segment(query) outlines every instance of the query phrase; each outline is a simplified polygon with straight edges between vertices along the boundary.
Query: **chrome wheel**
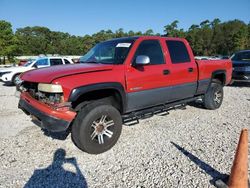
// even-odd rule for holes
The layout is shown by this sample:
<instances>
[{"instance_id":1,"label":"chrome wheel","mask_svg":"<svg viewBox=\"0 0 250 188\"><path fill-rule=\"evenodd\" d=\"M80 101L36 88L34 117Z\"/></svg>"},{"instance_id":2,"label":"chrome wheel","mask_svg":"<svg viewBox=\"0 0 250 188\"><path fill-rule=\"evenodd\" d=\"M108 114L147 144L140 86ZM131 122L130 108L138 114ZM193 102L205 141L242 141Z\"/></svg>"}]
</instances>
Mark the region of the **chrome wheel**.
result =
<instances>
[{"instance_id":1,"label":"chrome wheel","mask_svg":"<svg viewBox=\"0 0 250 188\"><path fill-rule=\"evenodd\" d=\"M18 85L21 84L22 81L21 80L19 76L21 75L16 75L14 76L12 82L13 80L14 85Z\"/></svg>"},{"instance_id":2,"label":"chrome wheel","mask_svg":"<svg viewBox=\"0 0 250 188\"><path fill-rule=\"evenodd\" d=\"M214 101L218 104L220 104L222 99L222 92L220 91L216 91L214 94Z\"/></svg>"},{"instance_id":3,"label":"chrome wheel","mask_svg":"<svg viewBox=\"0 0 250 188\"><path fill-rule=\"evenodd\" d=\"M114 126L114 121L109 117L105 115L102 115L101 118L98 119L93 122L91 126L93 129L93 133L92 131L91 138L92 140L96 139L97 140L99 144L104 144L106 139L110 139L113 135L113 133L110 129L111 126Z\"/></svg>"}]
</instances>

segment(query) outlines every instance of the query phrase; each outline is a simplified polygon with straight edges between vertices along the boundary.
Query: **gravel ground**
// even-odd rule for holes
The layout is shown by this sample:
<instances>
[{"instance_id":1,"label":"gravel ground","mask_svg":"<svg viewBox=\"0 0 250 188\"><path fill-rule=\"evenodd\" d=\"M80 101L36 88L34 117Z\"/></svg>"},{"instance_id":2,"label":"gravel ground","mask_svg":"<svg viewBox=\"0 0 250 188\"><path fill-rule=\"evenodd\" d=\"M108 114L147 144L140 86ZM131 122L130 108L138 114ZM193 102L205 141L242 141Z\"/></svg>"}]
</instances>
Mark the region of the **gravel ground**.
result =
<instances>
[{"instance_id":1,"label":"gravel ground","mask_svg":"<svg viewBox=\"0 0 250 188\"><path fill-rule=\"evenodd\" d=\"M187 110L172 110L168 116L156 116L140 121L140 123L133 126L124 126L122 134L118 142L111 150L99 155L92 155L82 152L75 147L71 141L70 135L47 134L30 121L30 118L23 113L17 107L18 99L14 96L15 88L0 84L0 187L116 187L214 187L213 183L216 179L225 177L230 171L241 128L250 128L250 85L238 85L224 88L225 95L223 104L220 109L213 111L187 105Z\"/></svg>"}]
</instances>

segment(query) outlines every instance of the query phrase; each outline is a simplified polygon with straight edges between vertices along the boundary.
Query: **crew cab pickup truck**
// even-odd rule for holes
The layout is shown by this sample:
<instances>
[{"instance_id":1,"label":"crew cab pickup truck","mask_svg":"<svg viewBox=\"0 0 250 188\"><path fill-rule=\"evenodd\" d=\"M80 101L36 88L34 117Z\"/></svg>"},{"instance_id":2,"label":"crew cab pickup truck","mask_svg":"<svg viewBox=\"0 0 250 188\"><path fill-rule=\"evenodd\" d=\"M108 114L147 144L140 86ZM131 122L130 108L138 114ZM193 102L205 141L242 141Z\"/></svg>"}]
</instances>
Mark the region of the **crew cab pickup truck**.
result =
<instances>
[{"instance_id":1,"label":"crew cab pickup truck","mask_svg":"<svg viewBox=\"0 0 250 188\"><path fill-rule=\"evenodd\" d=\"M136 119L141 117L146 114L154 114L158 112L163 112L168 110L198 99L203 101L204 107L208 109L216 109L220 107L223 99L223 87L230 82L232 73L232 64L230 60L195 60L191 49L188 42L184 39L176 38L168 38L152 36L121 38L102 42L93 47L87 54L80 58L80 64L50 67L29 71L21 75L21 81L17 88L21 91L20 97L19 106L26 114L31 115L41 122L41 127L53 131L63 131L67 130L71 131L72 140L80 149L89 153L96 154L104 152L111 148L117 141L121 133L123 121L126 118Z\"/></svg>"}]
</instances>

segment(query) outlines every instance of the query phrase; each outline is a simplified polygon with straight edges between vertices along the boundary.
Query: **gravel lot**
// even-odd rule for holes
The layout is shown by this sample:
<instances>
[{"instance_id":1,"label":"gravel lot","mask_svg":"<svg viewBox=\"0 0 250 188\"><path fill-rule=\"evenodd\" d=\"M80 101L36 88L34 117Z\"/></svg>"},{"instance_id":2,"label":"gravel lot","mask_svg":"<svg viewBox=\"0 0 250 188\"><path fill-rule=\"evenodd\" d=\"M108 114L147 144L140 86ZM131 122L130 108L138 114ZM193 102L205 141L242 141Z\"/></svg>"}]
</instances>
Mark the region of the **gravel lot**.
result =
<instances>
[{"instance_id":1,"label":"gravel lot","mask_svg":"<svg viewBox=\"0 0 250 188\"><path fill-rule=\"evenodd\" d=\"M72 144L70 135L48 134L36 126L21 110L17 109L18 100L14 95L16 88L0 84L0 187L80 187L204 187L214 187L213 182L219 178L223 178L225 174L229 174L231 167L240 132L243 127L250 128L250 85L238 85L224 88L225 95L223 104L219 110L211 111L187 105L187 110L172 110L168 116L156 116L140 121L140 123L133 126L124 126L122 134L117 144L109 151L99 155L91 155L80 151Z\"/></svg>"}]
</instances>

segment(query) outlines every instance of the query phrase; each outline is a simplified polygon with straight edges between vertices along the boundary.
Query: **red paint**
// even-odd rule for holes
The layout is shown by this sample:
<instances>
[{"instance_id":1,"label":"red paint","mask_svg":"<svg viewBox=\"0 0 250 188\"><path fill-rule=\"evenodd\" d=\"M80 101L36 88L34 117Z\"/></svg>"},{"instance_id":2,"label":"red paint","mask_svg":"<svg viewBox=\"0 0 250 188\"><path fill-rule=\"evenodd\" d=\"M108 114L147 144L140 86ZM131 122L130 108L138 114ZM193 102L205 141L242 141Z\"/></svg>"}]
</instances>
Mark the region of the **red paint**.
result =
<instances>
[{"instance_id":1,"label":"red paint","mask_svg":"<svg viewBox=\"0 0 250 188\"><path fill-rule=\"evenodd\" d=\"M68 110L62 111L63 110L58 111L51 108L47 105L36 100L29 95L30 94L26 92L22 92L20 98L22 99L29 103L32 106L42 112L50 116L67 121L71 122L74 118L76 114L77 113Z\"/></svg>"},{"instance_id":2,"label":"red paint","mask_svg":"<svg viewBox=\"0 0 250 188\"><path fill-rule=\"evenodd\" d=\"M226 84L230 83L232 72L232 64L230 60L195 60L191 49L188 43L185 39L175 38L168 38L153 36L144 36L138 38L134 43L123 65L82 64L74 65L67 65L57 66L29 71L27 73L23 74L21 78L25 81L60 84L63 88L65 101L67 101L73 89L82 86L105 82L118 82L122 84L126 92L132 92L156 88L176 85L193 82L197 82L199 80L207 79L211 78L213 72L217 70L225 70L227 75L226 80ZM159 65L147 65L140 68L135 68L131 66L134 54L139 44L144 40L149 40L152 39L159 40L164 54L165 64ZM187 48L191 61L187 63L172 64L166 43L166 40L178 40L184 42ZM162 73L166 69L170 70L170 75L163 75ZM46 112L63 116L62 114L51 112L46 107ZM43 104L34 102L34 103L38 109ZM188 68L193 68L193 73L188 72ZM73 117L72 113L69 118Z\"/></svg>"}]
</instances>

